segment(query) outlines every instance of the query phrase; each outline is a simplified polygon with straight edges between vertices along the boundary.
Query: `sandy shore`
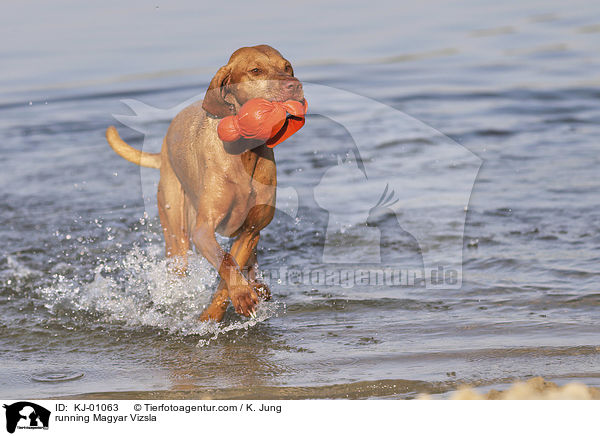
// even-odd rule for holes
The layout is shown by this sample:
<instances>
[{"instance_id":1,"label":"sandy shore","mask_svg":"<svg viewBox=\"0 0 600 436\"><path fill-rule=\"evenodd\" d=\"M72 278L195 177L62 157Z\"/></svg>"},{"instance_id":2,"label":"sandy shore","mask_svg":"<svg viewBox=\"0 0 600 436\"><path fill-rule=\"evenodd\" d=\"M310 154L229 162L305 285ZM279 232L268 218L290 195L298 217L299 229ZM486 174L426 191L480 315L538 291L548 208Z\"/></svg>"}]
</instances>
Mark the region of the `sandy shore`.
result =
<instances>
[{"instance_id":1,"label":"sandy shore","mask_svg":"<svg viewBox=\"0 0 600 436\"><path fill-rule=\"evenodd\" d=\"M448 399L455 400L587 400L600 399L600 389L593 387L589 387L581 383L572 382L561 386L549 381L544 380L542 377L536 377L525 381L520 381L516 382L507 389L502 391L493 389L485 393L480 393L467 386L462 387L458 390L450 395ZM421 399L431 399L429 395L425 395L418 398Z\"/></svg>"}]
</instances>

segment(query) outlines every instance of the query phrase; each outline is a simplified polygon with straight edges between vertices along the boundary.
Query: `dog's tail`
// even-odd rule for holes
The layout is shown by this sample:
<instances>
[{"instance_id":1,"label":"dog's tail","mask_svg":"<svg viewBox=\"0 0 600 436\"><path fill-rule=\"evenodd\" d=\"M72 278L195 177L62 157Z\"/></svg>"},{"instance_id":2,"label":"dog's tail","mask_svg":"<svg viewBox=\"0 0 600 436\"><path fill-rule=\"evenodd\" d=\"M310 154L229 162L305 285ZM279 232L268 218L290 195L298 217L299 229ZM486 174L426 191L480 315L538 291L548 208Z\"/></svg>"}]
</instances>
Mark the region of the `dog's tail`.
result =
<instances>
[{"instance_id":1,"label":"dog's tail","mask_svg":"<svg viewBox=\"0 0 600 436\"><path fill-rule=\"evenodd\" d=\"M106 131L106 137L109 144L114 151L120 156L128 161L144 167L155 168L160 168L161 160L160 153L147 153L132 147L122 140L114 126L109 126Z\"/></svg>"}]
</instances>

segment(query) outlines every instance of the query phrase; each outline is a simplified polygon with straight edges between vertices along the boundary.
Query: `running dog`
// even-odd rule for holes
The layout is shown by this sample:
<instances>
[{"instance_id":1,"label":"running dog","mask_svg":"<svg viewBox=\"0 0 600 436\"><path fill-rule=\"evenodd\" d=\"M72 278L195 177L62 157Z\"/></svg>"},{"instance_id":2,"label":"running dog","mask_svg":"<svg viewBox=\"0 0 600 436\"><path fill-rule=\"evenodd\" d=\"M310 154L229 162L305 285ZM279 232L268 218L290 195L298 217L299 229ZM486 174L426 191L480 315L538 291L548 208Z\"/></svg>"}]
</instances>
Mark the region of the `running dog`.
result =
<instances>
[{"instance_id":1,"label":"running dog","mask_svg":"<svg viewBox=\"0 0 600 436\"><path fill-rule=\"evenodd\" d=\"M226 116L235 115L242 105L250 99L261 98L275 102L293 100L304 102L302 83L296 78L291 64L278 51L267 45L239 48L233 53L226 65L220 68L212 79L204 99L185 108L174 118L169 127L160 153L152 154L135 149L124 142L112 126L107 129L106 135L109 145L124 159L142 166L161 169L157 195L160 221L164 232L166 257L180 257L182 264L177 271L184 274L187 263L186 258L192 242L198 251L218 270L221 280L210 304L202 313L200 320L222 320L230 299L237 312L245 316L255 316L255 308L261 298L268 299L271 291L256 279L256 250L261 230L269 224L274 216L277 178L273 151L260 140L242 138L232 143L220 141L217 131L218 122ZM235 238L230 251L226 252L218 243L215 237L216 232L224 236Z\"/></svg>"}]
</instances>

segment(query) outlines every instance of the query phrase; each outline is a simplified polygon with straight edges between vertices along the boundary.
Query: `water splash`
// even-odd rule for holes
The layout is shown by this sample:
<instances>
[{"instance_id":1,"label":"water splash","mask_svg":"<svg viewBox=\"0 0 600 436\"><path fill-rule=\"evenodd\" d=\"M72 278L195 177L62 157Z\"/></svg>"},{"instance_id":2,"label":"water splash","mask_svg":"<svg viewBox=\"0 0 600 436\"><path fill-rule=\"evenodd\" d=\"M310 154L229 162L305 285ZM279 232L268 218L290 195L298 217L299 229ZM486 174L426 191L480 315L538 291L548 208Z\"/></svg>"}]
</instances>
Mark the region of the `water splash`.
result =
<instances>
[{"instance_id":1,"label":"water splash","mask_svg":"<svg viewBox=\"0 0 600 436\"><path fill-rule=\"evenodd\" d=\"M74 318L73 314L88 321L90 317L100 322L127 327L135 330L147 327L160 329L172 335L185 336L192 335L211 336L200 340L199 346L207 345L223 333L235 330L244 330L277 314L279 304L275 302L262 302L257 308L257 319L235 320L228 324L198 321L201 312L209 303L217 281L217 274L209 263L200 256L190 253L187 277L177 277L168 273L168 261L162 253L162 247L157 244L143 249L135 247L119 260L103 260L94 268L92 281L58 275L55 283L40 290L40 295L51 316Z\"/></svg>"},{"instance_id":2,"label":"water splash","mask_svg":"<svg viewBox=\"0 0 600 436\"><path fill-rule=\"evenodd\" d=\"M16 279L21 279L26 278L37 275L36 271L35 271L28 267L13 256L11 255L7 255L6 260L5 275L12 275ZM11 280L8 278L7 284L11 285Z\"/></svg>"},{"instance_id":3,"label":"water splash","mask_svg":"<svg viewBox=\"0 0 600 436\"><path fill-rule=\"evenodd\" d=\"M203 347L209 345L211 341L216 340L220 334L226 333L231 331L240 330L246 330L255 325L268 319L273 316L277 317L279 315L278 311L280 304L276 301L263 302L256 307L256 318L243 321L234 322L228 325L222 325L212 321L202 323L201 327L202 331L200 334L203 336L213 335L207 339L201 339L197 345L199 347Z\"/></svg>"}]
</instances>

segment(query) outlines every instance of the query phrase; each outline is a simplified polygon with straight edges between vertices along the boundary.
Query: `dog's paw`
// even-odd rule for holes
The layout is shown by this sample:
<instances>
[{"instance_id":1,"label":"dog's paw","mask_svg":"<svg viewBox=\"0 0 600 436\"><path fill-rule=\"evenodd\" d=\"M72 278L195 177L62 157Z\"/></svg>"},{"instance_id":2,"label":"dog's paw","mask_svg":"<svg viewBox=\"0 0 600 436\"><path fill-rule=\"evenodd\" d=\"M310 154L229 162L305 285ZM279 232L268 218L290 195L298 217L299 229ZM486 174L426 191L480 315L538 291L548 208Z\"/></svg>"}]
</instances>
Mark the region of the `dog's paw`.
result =
<instances>
[{"instance_id":1,"label":"dog's paw","mask_svg":"<svg viewBox=\"0 0 600 436\"><path fill-rule=\"evenodd\" d=\"M252 285L246 285L244 286L237 286L234 288L229 290L229 297L237 313L242 315L251 317L255 316L255 307L259 301L259 296Z\"/></svg>"},{"instance_id":2,"label":"dog's paw","mask_svg":"<svg viewBox=\"0 0 600 436\"><path fill-rule=\"evenodd\" d=\"M269 301L271 298L271 292L269 287L265 284L261 282L254 282L253 285L254 291L258 294L259 298L265 301Z\"/></svg>"}]
</instances>

